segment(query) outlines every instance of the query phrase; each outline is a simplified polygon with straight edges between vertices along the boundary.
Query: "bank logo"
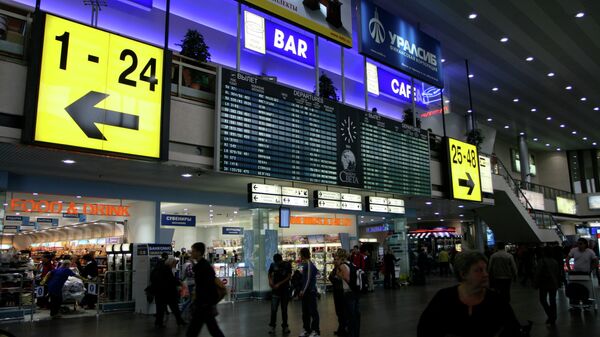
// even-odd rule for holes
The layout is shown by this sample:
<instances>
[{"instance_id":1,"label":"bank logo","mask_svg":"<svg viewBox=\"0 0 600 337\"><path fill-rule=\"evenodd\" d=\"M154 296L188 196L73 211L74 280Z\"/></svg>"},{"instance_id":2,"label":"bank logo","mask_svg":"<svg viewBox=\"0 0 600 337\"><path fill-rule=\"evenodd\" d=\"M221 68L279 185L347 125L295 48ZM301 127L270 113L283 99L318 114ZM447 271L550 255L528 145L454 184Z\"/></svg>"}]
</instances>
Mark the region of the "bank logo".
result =
<instances>
[{"instance_id":1,"label":"bank logo","mask_svg":"<svg viewBox=\"0 0 600 337\"><path fill-rule=\"evenodd\" d=\"M385 40L385 29L382 23L379 19L379 15L377 9L375 9L374 17L369 21L369 31L374 41L379 44L383 43Z\"/></svg>"}]
</instances>

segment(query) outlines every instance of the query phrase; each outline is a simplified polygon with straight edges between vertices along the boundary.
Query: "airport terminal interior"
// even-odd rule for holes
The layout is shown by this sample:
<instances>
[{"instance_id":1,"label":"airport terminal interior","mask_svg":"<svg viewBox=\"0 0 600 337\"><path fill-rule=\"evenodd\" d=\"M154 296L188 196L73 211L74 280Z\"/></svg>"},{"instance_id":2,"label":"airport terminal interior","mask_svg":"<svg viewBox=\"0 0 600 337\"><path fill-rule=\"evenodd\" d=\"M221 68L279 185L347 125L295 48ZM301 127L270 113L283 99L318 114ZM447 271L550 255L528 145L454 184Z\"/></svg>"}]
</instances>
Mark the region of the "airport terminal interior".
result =
<instances>
[{"instance_id":1,"label":"airport terminal interior","mask_svg":"<svg viewBox=\"0 0 600 337\"><path fill-rule=\"evenodd\" d=\"M586 0L508 1L273 0L0 0L0 336L174 336L196 336L199 322L212 322L198 336L450 336L585 336L598 334L600 207L600 61L600 2ZM281 321L282 308L289 307L288 326Z\"/></svg>"}]
</instances>

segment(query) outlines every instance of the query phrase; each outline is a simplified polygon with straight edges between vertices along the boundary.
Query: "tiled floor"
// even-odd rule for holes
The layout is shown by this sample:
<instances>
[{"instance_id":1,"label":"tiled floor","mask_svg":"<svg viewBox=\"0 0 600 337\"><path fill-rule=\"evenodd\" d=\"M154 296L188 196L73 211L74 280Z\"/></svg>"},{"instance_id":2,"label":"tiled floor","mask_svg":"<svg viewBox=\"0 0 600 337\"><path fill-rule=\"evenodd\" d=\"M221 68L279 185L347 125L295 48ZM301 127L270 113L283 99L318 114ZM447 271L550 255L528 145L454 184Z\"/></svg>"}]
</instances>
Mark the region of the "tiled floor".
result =
<instances>
[{"instance_id":1,"label":"tiled floor","mask_svg":"<svg viewBox=\"0 0 600 337\"><path fill-rule=\"evenodd\" d=\"M392 291L379 289L374 293L363 296L361 300L362 324L361 337L387 336L415 336L417 323L421 313L429 300L438 289L454 284L451 279L437 279L422 287L410 287ZM10 331L18 337L40 336L55 337L66 337L83 336L87 337L154 336L183 336L186 328L178 328L173 320L167 322L166 328L155 329L152 317L127 313L121 314L104 314L99 317L65 318L58 320L44 320L33 322L2 324L0 328ZM550 336L570 337L575 336L600 336L600 324L594 312L570 313L562 290L559 290L559 316L556 328L549 328L544 323L546 318L537 298L537 291L517 285L513 289L513 306L520 319L534 321L533 337ZM248 336L267 337L267 327L270 307L268 302L260 301L249 301L233 304L223 304L219 306L219 322L226 336ZM322 336L332 336L337 324L331 296L325 296L319 303ZM291 336L297 336L301 327L300 305L297 301L290 304L290 326L292 330ZM210 336L204 329L200 336Z\"/></svg>"}]
</instances>

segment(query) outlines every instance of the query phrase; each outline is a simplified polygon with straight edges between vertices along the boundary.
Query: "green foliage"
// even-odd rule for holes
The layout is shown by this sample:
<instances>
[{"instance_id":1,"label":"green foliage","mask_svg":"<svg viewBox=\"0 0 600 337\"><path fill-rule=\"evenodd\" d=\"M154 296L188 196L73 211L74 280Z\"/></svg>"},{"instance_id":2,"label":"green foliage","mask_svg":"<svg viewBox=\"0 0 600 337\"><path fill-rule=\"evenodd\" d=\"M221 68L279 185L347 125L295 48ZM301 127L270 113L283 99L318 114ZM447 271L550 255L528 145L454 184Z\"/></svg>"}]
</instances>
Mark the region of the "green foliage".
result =
<instances>
[{"instance_id":1,"label":"green foliage","mask_svg":"<svg viewBox=\"0 0 600 337\"><path fill-rule=\"evenodd\" d=\"M319 78L319 96L325 98L331 99L332 100L339 101L339 97L337 94L337 88L333 85L333 81L325 74L323 73Z\"/></svg>"},{"instance_id":2,"label":"green foliage","mask_svg":"<svg viewBox=\"0 0 600 337\"><path fill-rule=\"evenodd\" d=\"M181 55L192 58L200 63L204 63L210 61L211 57L209 50L209 48L205 42L202 34L196 30L189 29L183 39L181 44L175 44L181 47Z\"/></svg>"},{"instance_id":3,"label":"green foliage","mask_svg":"<svg viewBox=\"0 0 600 337\"><path fill-rule=\"evenodd\" d=\"M482 133L483 132L479 129L474 129L471 131L466 133L467 139L466 141L471 144L475 145L479 149L485 138Z\"/></svg>"}]
</instances>

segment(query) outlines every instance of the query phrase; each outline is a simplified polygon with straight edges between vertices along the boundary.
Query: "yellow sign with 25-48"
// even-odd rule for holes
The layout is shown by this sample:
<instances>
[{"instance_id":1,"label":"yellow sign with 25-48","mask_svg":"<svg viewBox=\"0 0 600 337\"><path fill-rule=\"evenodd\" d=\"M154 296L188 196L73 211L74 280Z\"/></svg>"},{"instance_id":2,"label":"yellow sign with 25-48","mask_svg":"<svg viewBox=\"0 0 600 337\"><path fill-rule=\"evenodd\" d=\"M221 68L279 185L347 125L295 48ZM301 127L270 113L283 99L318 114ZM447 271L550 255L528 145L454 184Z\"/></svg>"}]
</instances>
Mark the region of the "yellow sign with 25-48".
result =
<instances>
[{"instance_id":1,"label":"yellow sign with 25-48","mask_svg":"<svg viewBox=\"0 0 600 337\"><path fill-rule=\"evenodd\" d=\"M47 14L45 24L34 141L140 156L160 158L162 106L163 49Z\"/></svg>"},{"instance_id":2,"label":"yellow sign with 25-48","mask_svg":"<svg viewBox=\"0 0 600 337\"><path fill-rule=\"evenodd\" d=\"M482 201L481 182L477 146L451 138L447 138L447 145L449 165L451 189L452 198L469 201Z\"/></svg>"}]
</instances>

